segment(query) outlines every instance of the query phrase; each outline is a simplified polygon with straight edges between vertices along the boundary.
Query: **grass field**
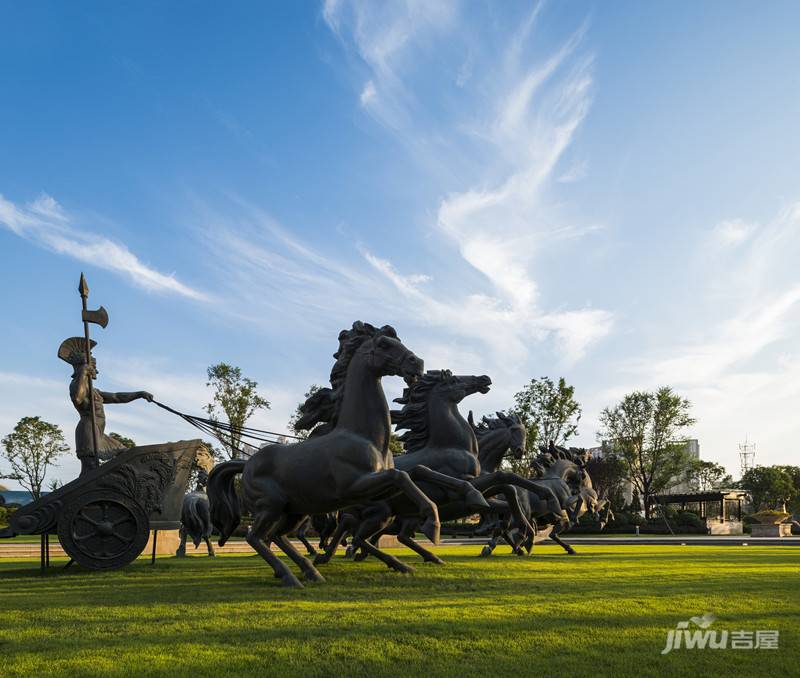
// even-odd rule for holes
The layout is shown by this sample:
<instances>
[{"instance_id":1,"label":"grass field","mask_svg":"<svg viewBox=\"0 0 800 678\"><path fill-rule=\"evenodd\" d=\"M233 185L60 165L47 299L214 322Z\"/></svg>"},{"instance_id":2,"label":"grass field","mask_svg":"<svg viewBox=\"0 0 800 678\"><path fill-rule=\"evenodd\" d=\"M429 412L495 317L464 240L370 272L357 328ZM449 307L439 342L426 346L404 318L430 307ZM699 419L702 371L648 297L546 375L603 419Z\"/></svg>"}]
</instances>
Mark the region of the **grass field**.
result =
<instances>
[{"instance_id":1,"label":"grass field","mask_svg":"<svg viewBox=\"0 0 800 678\"><path fill-rule=\"evenodd\" d=\"M338 557L322 570L329 582L294 591L280 587L264 563L254 556L163 558L152 568L143 559L121 571L94 575L76 568L39 577L34 561L0 561L0 675L5 676L329 676L548 675L589 676L764 676L797 675L800 655L800 550L788 547L580 546L580 555L569 558L556 546L540 546L532 559L502 554L486 560L477 558L478 547L443 547L437 552L448 561L445 566L420 565L412 576L395 574L373 560L356 564ZM667 633L678 622L710 611L719 618L712 628L735 630L779 629L781 650L677 650L661 656ZM407 562L414 562L410 553L398 551Z\"/></svg>"}]
</instances>

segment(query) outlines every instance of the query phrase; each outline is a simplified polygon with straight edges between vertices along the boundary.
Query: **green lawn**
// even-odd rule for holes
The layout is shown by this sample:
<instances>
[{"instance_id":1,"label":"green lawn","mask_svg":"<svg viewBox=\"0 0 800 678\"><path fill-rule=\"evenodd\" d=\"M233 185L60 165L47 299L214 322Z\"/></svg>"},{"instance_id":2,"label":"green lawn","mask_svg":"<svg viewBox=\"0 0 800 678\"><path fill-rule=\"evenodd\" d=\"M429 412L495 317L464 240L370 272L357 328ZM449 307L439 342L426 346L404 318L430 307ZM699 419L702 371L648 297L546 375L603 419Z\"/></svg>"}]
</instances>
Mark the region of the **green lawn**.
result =
<instances>
[{"instance_id":1,"label":"green lawn","mask_svg":"<svg viewBox=\"0 0 800 678\"><path fill-rule=\"evenodd\" d=\"M390 675L395 676L657 676L764 676L797 675L800 657L800 549L789 547L582 546L578 556L568 557L556 546L538 546L535 557L523 559L504 554L484 560L476 557L479 547L447 547L437 550L447 561L446 566L420 565L412 576L395 574L373 560L356 564L338 557L322 570L329 582L296 590L282 589L261 560L253 556L161 558L153 568L142 559L125 570L97 575L76 568L39 578L35 561L0 561L0 674L4 676L270 676ZM735 630L779 629L781 650L678 650L662 657L667 631L681 621L708 611L719 617L713 628ZM408 552L398 551L407 562L416 562Z\"/></svg>"}]
</instances>

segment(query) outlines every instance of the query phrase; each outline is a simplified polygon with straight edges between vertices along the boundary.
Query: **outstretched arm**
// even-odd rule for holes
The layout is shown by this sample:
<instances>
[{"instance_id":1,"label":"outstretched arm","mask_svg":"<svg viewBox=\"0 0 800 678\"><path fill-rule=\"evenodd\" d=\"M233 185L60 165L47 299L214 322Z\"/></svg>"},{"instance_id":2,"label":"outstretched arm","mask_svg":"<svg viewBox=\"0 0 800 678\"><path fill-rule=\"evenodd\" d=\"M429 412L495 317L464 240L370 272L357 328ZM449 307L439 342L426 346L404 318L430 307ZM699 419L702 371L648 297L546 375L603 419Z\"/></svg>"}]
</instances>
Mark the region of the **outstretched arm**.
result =
<instances>
[{"instance_id":1,"label":"outstretched arm","mask_svg":"<svg viewBox=\"0 0 800 678\"><path fill-rule=\"evenodd\" d=\"M145 399L151 403L153 399L153 395L146 391L128 392L120 392L116 393L112 392L99 391L99 392L105 404L120 404L127 403L139 399Z\"/></svg>"}]
</instances>

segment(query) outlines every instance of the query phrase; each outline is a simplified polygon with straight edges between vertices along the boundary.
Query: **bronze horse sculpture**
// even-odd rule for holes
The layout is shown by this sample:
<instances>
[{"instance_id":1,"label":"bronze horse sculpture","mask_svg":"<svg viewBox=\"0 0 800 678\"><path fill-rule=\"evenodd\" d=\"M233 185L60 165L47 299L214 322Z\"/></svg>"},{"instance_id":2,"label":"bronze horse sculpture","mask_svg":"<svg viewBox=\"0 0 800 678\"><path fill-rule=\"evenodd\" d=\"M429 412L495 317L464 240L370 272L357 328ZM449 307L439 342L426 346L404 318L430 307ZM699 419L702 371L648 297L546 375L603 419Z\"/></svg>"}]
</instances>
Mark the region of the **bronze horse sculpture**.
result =
<instances>
[{"instance_id":1,"label":"bronze horse sculpture","mask_svg":"<svg viewBox=\"0 0 800 678\"><path fill-rule=\"evenodd\" d=\"M241 493L244 506L254 516L246 540L273 569L276 577L286 586L303 586L296 576L271 550L269 544L274 543L299 567L308 581L325 581L312 563L298 552L286 537L309 515L336 511L345 507L403 493L424 517L423 533L438 544L440 526L437 506L415 484L408 473L396 468L389 448L390 426L389 407L380 383L383 376L398 375L410 383L423 374L423 362L399 340L393 328L386 326L379 329L357 321L351 329L340 333L336 361L331 376L334 415L327 431L295 444L267 444L247 460L232 460L216 466L210 475L208 487L212 519L220 534L219 544L224 544L240 521L241 507L234 483L235 476L241 474Z\"/></svg>"},{"instance_id":2,"label":"bronze horse sculpture","mask_svg":"<svg viewBox=\"0 0 800 678\"><path fill-rule=\"evenodd\" d=\"M540 454L532 461L531 466L535 479L553 489L569 520L553 522L537 497L523 491L518 491L520 503L530 522L538 528L552 526L549 538L556 542L570 555L576 555L574 549L560 538L560 534L576 524L585 513L590 512L598 521L602 528L611 517L610 505L607 499L599 497L593 487L591 479L585 468L589 458L586 450L578 448L567 448L556 446L551 442L548 447L540 446ZM495 529L493 537L484 549L481 555L490 555L498 543L498 532L519 556L526 536L507 528L507 517L501 517L506 523L499 531ZM526 550L530 551L526 543Z\"/></svg>"},{"instance_id":3,"label":"bronze horse sculpture","mask_svg":"<svg viewBox=\"0 0 800 678\"><path fill-rule=\"evenodd\" d=\"M499 471L482 475L476 439L471 427L458 411L458 403L472 393L488 391L491 381L487 376L457 376L446 370L437 370L428 372L405 390L403 396L395 401L404 405L402 410L392 411L392 419L399 430L408 429L401 438L408 452L395 457L395 466L407 470L422 466L465 482L488 497L503 493L518 517L517 527L524 533L531 528L519 508L513 484L520 485L540 496L557 516L562 513L560 505L549 488L513 474ZM421 555L426 562L441 563L440 559L415 541L413 537L421 522L419 512L402 497L396 497L382 502L344 510L345 516L350 522L346 529L340 522L340 530L354 528L353 547L362 549L359 559L374 551L375 543L381 534L397 534L399 541ZM445 484L432 485L422 479L419 487L440 506L440 516L453 519L487 511L490 506L474 507ZM379 557L391 567L405 571L411 568L387 560L385 555ZM320 560L325 563L335 549L335 541Z\"/></svg>"},{"instance_id":4,"label":"bronze horse sculpture","mask_svg":"<svg viewBox=\"0 0 800 678\"><path fill-rule=\"evenodd\" d=\"M212 557L216 555L210 539L212 532L212 525L208 497L205 491L205 487L208 480L208 473L201 469L198 474L196 487L193 491L186 494L183 501L181 517L180 544L176 553L176 557L185 557L187 538L191 537L196 550L203 540L208 548L208 555Z\"/></svg>"}]
</instances>

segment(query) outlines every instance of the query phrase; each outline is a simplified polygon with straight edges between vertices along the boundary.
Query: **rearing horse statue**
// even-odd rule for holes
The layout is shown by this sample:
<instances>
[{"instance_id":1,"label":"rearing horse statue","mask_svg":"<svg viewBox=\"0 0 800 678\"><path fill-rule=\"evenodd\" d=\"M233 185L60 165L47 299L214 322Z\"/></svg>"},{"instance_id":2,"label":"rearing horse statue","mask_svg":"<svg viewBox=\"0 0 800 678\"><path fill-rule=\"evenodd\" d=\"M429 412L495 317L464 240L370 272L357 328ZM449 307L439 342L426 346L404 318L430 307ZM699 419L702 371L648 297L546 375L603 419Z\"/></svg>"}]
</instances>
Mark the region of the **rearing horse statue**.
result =
<instances>
[{"instance_id":1,"label":"rearing horse statue","mask_svg":"<svg viewBox=\"0 0 800 678\"><path fill-rule=\"evenodd\" d=\"M395 468L389 447L390 427L389 407L380 382L383 376L398 375L410 383L423 374L423 361L402 344L392 327L378 328L357 321L351 329L339 334L340 345L331 377L334 418L326 432L295 444L267 444L247 460L232 460L216 466L210 475L208 486L212 519L220 534L220 545L224 544L240 521L241 510L233 479L240 473L243 504L254 516L246 540L273 569L276 577L288 586L302 586L299 580L271 550L269 545L272 541L298 566L308 581L325 581L312 563L298 552L286 537L309 515L336 511L348 506L403 493L425 517L424 533L438 543L440 526L437 507L414 483L406 472Z\"/></svg>"}]
</instances>

